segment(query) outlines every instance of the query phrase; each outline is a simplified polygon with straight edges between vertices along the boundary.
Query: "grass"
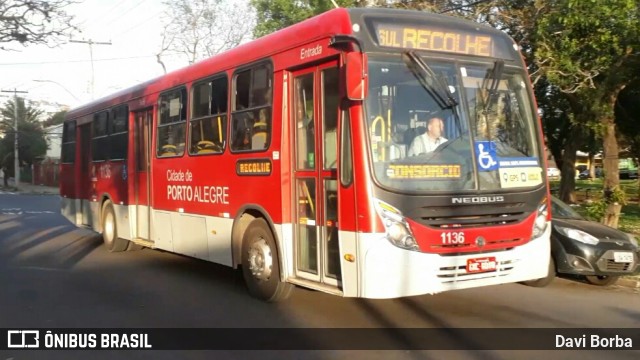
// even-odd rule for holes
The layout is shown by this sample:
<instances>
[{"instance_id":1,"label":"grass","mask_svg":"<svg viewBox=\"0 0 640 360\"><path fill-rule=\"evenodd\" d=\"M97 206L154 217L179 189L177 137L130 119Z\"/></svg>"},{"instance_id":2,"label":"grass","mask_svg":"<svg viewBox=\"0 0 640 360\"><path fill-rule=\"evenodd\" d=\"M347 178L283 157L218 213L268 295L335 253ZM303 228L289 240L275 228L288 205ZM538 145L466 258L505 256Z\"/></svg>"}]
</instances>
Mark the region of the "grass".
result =
<instances>
[{"instance_id":1,"label":"grass","mask_svg":"<svg viewBox=\"0 0 640 360\"><path fill-rule=\"evenodd\" d=\"M623 206L619 220L619 230L630 233L640 237L640 219L639 184L638 180L620 180L620 187L625 192L627 199L627 204ZM585 205L590 201L596 200L602 198L602 193L603 183L602 179L595 179L593 180L576 180L576 198L579 206L573 207L577 212L586 217L586 212ZM550 184L551 189L559 189L560 181L551 181Z\"/></svg>"}]
</instances>

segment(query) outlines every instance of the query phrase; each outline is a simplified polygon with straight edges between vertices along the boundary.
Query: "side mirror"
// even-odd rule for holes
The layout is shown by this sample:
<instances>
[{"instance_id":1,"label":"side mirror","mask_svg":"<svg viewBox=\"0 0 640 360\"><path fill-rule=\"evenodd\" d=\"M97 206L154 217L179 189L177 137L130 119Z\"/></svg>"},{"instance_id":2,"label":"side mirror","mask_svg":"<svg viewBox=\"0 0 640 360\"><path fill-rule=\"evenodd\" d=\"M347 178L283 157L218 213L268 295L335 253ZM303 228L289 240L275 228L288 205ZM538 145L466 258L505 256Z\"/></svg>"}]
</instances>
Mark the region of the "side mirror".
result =
<instances>
[{"instance_id":1,"label":"side mirror","mask_svg":"<svg viewBox=\"0 0 640 360\"><path fill-rule=\"evenodd\" d=\"M363 101L366 98L368 90L367 58L366 53L356 52L347 52L345 60L346 74L346 94L349 100Z\"/></svg>"}]
</instances>

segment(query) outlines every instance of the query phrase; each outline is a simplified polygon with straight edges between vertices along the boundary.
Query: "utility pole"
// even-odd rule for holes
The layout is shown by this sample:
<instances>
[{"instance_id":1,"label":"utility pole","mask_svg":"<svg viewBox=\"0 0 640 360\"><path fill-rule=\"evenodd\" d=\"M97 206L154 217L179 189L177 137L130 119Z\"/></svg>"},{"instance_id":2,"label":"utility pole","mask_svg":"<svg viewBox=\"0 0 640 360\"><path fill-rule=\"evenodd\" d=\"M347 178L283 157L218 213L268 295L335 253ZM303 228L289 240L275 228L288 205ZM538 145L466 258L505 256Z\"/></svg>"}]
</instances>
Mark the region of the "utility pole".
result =
<instances>
[{"instance_id":1,"label":"utility pole","mask_svg":"<svg viewBox=\"0 0 640 360\"><path fill-rule=\"evenodd\" d=\"M92 51L92 47L94 44L99 45L112 45L111 41L107 42L96 42L90 39L88 40L70 40L70 42L77 43L84 43L89 45L90 54L91 66L91 84L90 82L92 99L94 98L94 65Z\"/></svg>"},{"instance_id":2,"label":"utility pole","mask_svg":"<svg viewBox=\"0 0 640 360\"><path fill-rule=\"evenodd\" d=\"M19 155L19 144L18 121L18 93L27 93L27 91L19 91L14 88L14 90L1 90L1 92L14 92L14 177L15 185L16 189L19 189L20 178Z\"/></svg>"}]
</instances>

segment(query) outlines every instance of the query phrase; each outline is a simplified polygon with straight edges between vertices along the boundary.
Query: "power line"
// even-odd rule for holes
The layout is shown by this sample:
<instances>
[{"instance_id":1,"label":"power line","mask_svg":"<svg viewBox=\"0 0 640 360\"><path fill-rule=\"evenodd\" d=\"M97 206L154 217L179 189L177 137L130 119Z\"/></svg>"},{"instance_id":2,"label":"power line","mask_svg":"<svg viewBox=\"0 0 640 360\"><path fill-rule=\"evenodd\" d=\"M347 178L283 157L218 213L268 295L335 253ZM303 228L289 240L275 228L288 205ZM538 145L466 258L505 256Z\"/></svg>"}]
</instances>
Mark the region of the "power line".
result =
<instances>
[{"instance_id":1,"label":"power line","mask_svg":"<svg viewBox=\"0 0 640 360\"><path fill-rule=\"evenodd\" d=\"M125 0L121 0L107 10L102 12L95 11L93 16L89 16L80 22L80 25L84 25L86 31L94 28L98 28L102 29L106 27L112 27L113 23L132 15L132 10L149 0L143 0L136 3L131 1L128 1L127 5L134 5L129 7L125 6L121 6Z\"/></svg>"},{"instance_id":2,"label":"power line","mask_svg":"<svg viewBox=\"0 0 640 360\"><path fill-rule=\"evenodd\" d=\"M155 13L151 16L146 19L141 21L126 29L118 32L112 37L116 38L122 35L126 34L132 30L137 28L154 19L157 19L159 15L165 11L166 10L162 10L160 11Z\"/></svg>"},{"instance_id":3,"label":"power line","mask_svg":"<svg viewBox=\"0 0 640 360\"><path fill-rule=\"evenodd\" d=\"M97 45L112 45L111 41L107 42L96 42L90 39L88 40L70 40L70 42L75 43L81 43L88 44L89 46L90 53L91 67L91 90L92 100L94 96L94 68L93 53L92 49L94 44Z\"/></svg>"},{"instance_id":4,"label":"power line","mask_svg":"<svg viewBox=\"0 0 640 360\"><path fill-rule=\"evenodd\" d=\"M50 61L32 62L10 63L0 63L0 66L32 65L55 64L75 63L79 63L88 62L91 60L66 60L62 61ZM155 55L141 55L143 56L120 57L114 58L94 59L93 62L109 61L128 60L132 59L149 58L155 58ZM178 53L167 53L162 56L170 56L183 55Z\"/></svg>"},{"instance_id":5,"label":"power line","mask_svg":"<svg viewBox=\"0 0 640 360\"><path fill-rule=\"evenodd\" d=\"M126 0L121 0L118 2L106 11L102 13L93 12L94 16L90 16L86 18L79 23L79 25L83 25L87 23L88 22L92 24L94 24L103 22L105 18L106 18L117 8Z\"/></svg>"}]
</instances>

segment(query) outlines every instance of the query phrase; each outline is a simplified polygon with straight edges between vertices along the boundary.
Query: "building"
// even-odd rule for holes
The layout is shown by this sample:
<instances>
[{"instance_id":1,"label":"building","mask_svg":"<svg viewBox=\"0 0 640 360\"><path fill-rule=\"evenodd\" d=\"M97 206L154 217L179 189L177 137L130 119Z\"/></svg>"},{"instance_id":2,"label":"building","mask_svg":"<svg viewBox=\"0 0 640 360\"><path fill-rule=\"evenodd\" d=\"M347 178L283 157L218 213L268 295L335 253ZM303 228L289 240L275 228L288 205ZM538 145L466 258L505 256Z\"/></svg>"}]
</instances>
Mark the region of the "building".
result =
<instances>
[{"instance_id":1,"label":"building","mask_svg":"<svg viewBox=\"0 0 640 360\"><path fill-rule=\"evenodd\" d=\"M48 147L45 158L33 165L33 173L32 182L37 185L58 186L59 176L59 169L61 154L61 149L63 125L59 124L48 127L44 129Z\"/></svg>"}]
</instances>

